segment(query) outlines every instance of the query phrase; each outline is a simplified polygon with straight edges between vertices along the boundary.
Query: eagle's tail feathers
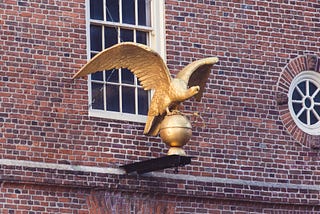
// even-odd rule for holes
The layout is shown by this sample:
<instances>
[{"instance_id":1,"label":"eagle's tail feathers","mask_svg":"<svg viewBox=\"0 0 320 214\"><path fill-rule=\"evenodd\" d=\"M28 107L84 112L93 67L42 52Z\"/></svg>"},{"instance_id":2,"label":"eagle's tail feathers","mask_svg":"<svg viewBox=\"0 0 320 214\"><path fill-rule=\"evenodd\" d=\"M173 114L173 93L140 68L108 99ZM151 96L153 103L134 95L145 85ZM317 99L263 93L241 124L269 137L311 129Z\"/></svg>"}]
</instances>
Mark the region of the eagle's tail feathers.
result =
<instances>
[{"instance_id":1,"label":"eagle's tail feathers","mask_svg":"<svg viewBox=\"0 0 320 214\"><path fill-rule=\"evenodd\" d=\"M159 134L160 128L161 123L164 118L164 115L159 115L157 116L148 116L144 131L144 134L150 136L157 136Z\"/></svg>"}]
</instances>

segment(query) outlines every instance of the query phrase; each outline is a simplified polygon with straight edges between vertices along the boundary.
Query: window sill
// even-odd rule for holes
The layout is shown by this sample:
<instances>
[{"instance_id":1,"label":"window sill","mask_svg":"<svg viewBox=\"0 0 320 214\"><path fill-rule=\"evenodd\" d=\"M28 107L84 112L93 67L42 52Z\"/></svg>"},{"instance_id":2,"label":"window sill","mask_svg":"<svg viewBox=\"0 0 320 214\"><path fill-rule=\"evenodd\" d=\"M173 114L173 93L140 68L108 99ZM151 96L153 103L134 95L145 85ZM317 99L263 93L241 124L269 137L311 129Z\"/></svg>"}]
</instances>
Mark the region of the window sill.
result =
<instances>
[{"instance_id":1,"label":"window sill","mask_svg":"<svg viewBox=\"0 0 320 214\"><path fill-rule=\"evenodd\" d=\"M89 116L92 117L104 118L109 119L125 121L135 122L142 123L146 123L147 117L148 116L141 115L137 115L125 113L114 112L110 111L98 110L94 109L90 109L89 112Z\"/></svg>"}]
</instances>

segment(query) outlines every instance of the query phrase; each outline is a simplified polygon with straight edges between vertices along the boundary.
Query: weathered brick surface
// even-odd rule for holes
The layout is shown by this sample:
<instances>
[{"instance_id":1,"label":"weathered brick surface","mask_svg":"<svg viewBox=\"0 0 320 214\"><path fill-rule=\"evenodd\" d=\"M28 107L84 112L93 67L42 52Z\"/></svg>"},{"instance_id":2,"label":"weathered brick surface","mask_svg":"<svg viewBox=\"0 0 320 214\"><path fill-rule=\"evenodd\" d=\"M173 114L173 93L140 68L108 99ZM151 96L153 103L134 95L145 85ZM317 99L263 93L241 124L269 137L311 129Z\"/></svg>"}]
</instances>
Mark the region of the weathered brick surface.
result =
<instances>
[{"instance_id":1,"label":"weathered brick surface","mask_svg":"<svg viewBox=\"0 0 320 214\"><path fill-rule=\"evenodd\" d=\"M49 187L40 185L10 184L3 184L0 193L0 207L3 214L20 213L74 213L85 214L89 213L96 214L131 213L157 213L161 214L180 213L221 213L222 210L225 213L279 213L289 213L293 209L298 213L316 213L320 211L319 208L313 208L308 206L280 204L281 205L260 202L238 201L225 200L210 198L194 198L186 196L162 195L153 192L146 194L114 191L110 194L100 190L84 190L73 188L65 188Z\"/></svg>"},{"instance_id":2,"label":"weathered brick surface","mask_svg":"<svg viewBox=\"0 0 320 214\"><path fill-rule=\"evenodd\" d=\"M191 164L179 170L180 175L200 177L197 181L174 177L173 170L166 170L162 177L123 175L44 168L32 164L25 166L0 165L0 213L99 213L110 212L110 197L132 211L151 209L156 213L218 213L222 211L244 213L274 213L294 211L304 213L319 212L319 189L310 188L319 186L320 176L318 139L308 136L296 127L289 113L285 97L293 77L305 69L320 72L320 5L317 0L301 1L218 1L166 0L166 49L168 67L175 73L192 61L207 56L218 56L221 62L213 68L202 102L189 101L183 105L186 112L199 111L202 118L193 118L193 136L189 144L185 146L186 154L197 157ZM86 61L86 35L85 0L62 1L40 0L23 1L3 0L0 5L0 160L20 160L54 164L117 168L123 164L164 155L168 149L159 139L142 136L144 124L88 117L88 102L87 81L83 79L72 81L71 77ZM220 182L200 180L204 178L227 179Z\"/></svg>"},{"instance_id":3,"label":"weathered brick surface","mask_svg":"<svg viewBox=\"0 0 320 214\"><path fill-rule=\"evenodd\" d=\"M88 198L90 202L89 207L90 213L100 214L103 213L130 213L130 211L134 213L164 213L168 214L173 213L222 213L238 213L242 214L251 213L277 213L277 210L281 210L281 213L285 213L292 209L292 207L285 205L277 205L261 203L255 203L239 201L236 202L227 200L196 198L184 197L180 197L169 195L154 195L153 193L146 195L131 193L127 193L115 192L111 194L106 194L100 191L93 191ZM320 210L312 210L305 206L294 206L296 212L316 212ZM103 201L104 205L101 205L101 201Z\"/></svg>"},{"instance_id":4,"label":"weathered brick surface","mask_svg":"<svg viewBox=\"0 0 320 214\"><path fill-rule=\"evenodd\" d=\"M77 213L81 214L88 213L88 207L86 201L86 196L88 193L84 190L72 188L60 188L54 187L54 188L41 185L30 185L20 184L14 183L16 184L2 184L0 192L0 209L2 214L27 213Z\"/></svg>"}]
</instances>

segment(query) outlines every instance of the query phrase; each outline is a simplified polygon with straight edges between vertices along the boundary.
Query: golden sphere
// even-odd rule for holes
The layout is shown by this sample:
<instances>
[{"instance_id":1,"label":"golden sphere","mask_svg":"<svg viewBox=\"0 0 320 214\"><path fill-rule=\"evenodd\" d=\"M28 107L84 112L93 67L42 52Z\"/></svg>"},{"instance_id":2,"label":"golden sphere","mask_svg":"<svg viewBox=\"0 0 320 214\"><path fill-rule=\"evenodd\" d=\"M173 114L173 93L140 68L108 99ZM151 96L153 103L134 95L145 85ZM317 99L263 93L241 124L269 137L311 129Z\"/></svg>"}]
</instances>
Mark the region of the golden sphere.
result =
<instances>
[{"instance_id":1,"label":"golden sphere","mask_svg":"<svg viewBox=\"0 0 320 214\"><path fill-rule=\"evenodd\" d=\"M175 114L171 115L167 115L162 122L160 126L160 136L164 143L171 147L181 147L187 143L190 139L192 135L191 126L191 125L189 121L186 117L180 114Z\"/></svg>"}]
</instances>

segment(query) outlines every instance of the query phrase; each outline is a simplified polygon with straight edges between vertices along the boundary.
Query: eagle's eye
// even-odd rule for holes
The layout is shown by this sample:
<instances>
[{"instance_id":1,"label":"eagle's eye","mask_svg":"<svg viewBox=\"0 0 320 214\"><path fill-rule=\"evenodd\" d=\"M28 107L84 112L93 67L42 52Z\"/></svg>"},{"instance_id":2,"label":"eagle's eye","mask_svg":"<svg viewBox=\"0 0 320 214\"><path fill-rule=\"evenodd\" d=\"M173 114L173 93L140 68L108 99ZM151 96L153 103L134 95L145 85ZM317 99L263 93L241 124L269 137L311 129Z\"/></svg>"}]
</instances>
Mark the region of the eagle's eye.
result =
<instances>
[{"instance_id":1,"label":"eagle's eye","mask_svg":"<svg viewBox=\"0 0 320 214\"><path fill-rule=\"evenodd\" d=\"M194 93L198 93L200 91L200 87L198 86L194 86L190 88Z\"/></svg>"}]
</instances>

